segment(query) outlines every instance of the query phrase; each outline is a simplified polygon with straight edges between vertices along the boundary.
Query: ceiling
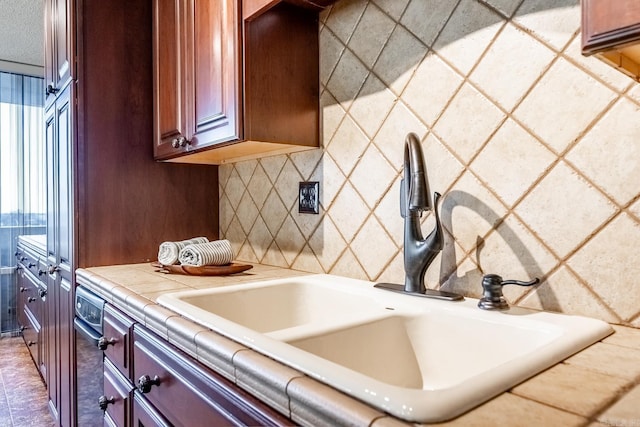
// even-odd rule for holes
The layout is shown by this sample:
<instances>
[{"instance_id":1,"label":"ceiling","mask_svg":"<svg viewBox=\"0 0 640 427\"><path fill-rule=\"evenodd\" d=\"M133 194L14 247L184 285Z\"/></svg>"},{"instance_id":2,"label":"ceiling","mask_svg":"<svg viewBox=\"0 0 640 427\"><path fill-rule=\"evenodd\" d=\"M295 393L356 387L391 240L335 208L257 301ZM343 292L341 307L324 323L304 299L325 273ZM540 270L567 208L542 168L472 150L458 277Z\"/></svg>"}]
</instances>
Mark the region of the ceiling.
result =
<instances>
[{"instance_id":1,"label":"ceiling","mask_svg":"<svg viewBox=\"0 0 640 427\"><path fill-rule=\"evenodd\" d=\"M44 8L43 0L0 0L0 70L17 72L21 69L26 71L44 67L44 20L43 16Z\"/></svg>"}]
</instances>

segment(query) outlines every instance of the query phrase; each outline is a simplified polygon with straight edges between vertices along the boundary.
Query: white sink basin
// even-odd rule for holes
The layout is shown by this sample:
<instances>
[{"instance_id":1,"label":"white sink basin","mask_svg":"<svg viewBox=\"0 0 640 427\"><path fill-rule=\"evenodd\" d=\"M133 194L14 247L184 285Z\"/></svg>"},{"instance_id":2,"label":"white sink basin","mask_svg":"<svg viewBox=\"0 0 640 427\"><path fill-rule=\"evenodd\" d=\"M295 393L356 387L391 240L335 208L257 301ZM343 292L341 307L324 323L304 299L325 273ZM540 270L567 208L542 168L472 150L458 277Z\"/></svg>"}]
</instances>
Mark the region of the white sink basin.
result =
<instances>
[{"instance_id":1,"label":"white sink basin","mask_svg":"<svg viewBox=\"0 0 640 427\"><path fill-rule=\"evenodd\" d=\"M328 275L308 276L161 295L157 302L178 313L386 412L408 421L435 422L449 419L483 402L610 334L612 330L608 324L595 319L515 308L503 312L479 310L475 299L456 302L413 297L373 288L374 283Z\"/></svg>"}]
</instances>

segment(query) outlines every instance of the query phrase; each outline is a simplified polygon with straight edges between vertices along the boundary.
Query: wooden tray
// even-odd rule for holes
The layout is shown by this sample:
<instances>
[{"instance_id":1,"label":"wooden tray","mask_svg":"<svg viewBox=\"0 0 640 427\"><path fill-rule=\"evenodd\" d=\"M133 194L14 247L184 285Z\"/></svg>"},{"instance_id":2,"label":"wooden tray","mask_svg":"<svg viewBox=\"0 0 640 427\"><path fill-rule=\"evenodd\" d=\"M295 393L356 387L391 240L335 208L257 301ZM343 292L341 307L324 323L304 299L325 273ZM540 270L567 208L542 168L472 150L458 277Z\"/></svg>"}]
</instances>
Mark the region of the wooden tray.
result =
<instances>
[{"instance_id":1,"label":"wooden tray","mask_svg":"<svg viewBox=\"0 0 640 427\"><path fill-rule=\"evenodd\" d=\"M157 271L169 274L179 274L201 276L219 276L236 274L250 269L254 267L251 265L235 263L219 266L200 266L178 265L164 265L158 262L152 262L151 265L159 269Z\"/></svg>"}]
</instances>

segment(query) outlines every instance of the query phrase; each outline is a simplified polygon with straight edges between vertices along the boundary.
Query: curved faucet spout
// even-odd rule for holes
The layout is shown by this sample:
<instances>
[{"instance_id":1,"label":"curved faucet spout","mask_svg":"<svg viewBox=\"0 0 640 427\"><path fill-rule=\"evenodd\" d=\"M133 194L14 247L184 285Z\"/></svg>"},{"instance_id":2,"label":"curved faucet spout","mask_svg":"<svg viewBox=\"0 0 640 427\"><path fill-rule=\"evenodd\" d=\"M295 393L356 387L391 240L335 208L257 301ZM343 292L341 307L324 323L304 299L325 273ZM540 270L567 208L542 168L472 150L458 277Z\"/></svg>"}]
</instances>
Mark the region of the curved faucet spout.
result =
<instances>
[{"instance_id":1,"label":"curved faucet spout","mask_svg":"<svg viewBox=\"0 0 640 427\"><path fill-rule=\"evenodd\" d=\"M414 133L409 133L406 138L405 143L404 165L405 199L408 203L405 209L410 212L428 210L432 208L429 198L430 192L426 175L426 169L422 150L418 136ZM404 212L403 217L409 213Z\"/></svg>"}]
</instances>

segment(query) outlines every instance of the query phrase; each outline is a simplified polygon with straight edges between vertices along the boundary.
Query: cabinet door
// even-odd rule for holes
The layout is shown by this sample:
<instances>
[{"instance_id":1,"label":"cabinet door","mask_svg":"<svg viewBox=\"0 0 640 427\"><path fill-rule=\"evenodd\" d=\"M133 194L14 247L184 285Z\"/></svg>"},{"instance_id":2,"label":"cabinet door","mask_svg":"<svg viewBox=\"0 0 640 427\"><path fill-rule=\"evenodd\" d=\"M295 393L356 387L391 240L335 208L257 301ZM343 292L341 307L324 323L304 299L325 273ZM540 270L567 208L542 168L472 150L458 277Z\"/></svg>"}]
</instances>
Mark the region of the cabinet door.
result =
<instances>
[{"instance_id":1,"label":"cabinet door","mask_svg":"<svg viewBox=\"0 0 640 427\"><path fill-rule=\"evenodd\" d=\"M171 427L171 424L166 421L140 393L137 389L134 393L132 414L133 416L131 426L138 427Z\"/></svg>"},{"instance_id":2,"label":"cabinet door","mask_svg":"<svg viewBox=\"0 0 640 427\"><path fill-rule=\"evenodd\" d=\"M188 3L188 23L193 26L192 39L188 41L189 68L193 70L194 75L190 82L194 86L188 90L193 94L193 99L189 106L189 115L192 119L190 123L190 148L195 149L221 142L236 140L241 137L239 112L241 108L240 89L242 85L240 70L241 64L240 60L241 44L239 32L239 2L235 0L224 0L213 2L206 0L192 0Z\"/></svg>"},{"instance_id":3,"label":"cabinet door","mask_svg":"<svg viewBox=\"0 0 640 427\"><path fill-rule=\"evenodd\" d=\"M70 81L74 74L74 40L73 25L75 0L45 0L45 80L47 99L48 104L54 99L54 95L63 89Z\"/></svg>"},{"instance_id":4,"label":"cabinet door","mask_svg":"<svg viewBox=\"0 0 640 427\"><path fill-rule=\"evenodd\" d=\"M73 220L72 197L73 193L71 160L72 156L72 120L73 110L72 85L68 85L60 94L46 115L47 174L48 179L47 212L47 293L47 326L46 337L48 344L48 384L51 411L61 425L70 425L73 411L73 402L71 398L74 384L72 363L73 359L73 274L72 260L73 248Z\"/></svg>"},{"instance_id":5,"label":"cabinet door","mask_svg":"<svg viewBox=\"0 0 640 427\"><path fill-rule=\"evenodd\" d=\"M205 147L212 144L236 140L241 137L239 110L241 106L240 94L241 80L240 69L239 2L232 0L212 1L192 0L187 1L167 0L154 0L153 17L154 113L154 154L156 159L170 158L181 153Z\"/></svg>"},{"instance_id":6,"label":"cabinet door","mask_svg":"<svg viewBox=\"0 0 640 427\"><path fill-rule=\"evenodd\" d=\"M189 101L185 90L186 80L183 74L185 55L183 48L185 41L187 29L184 24L184 2L179 0L153 0L153 56L154 72L153 76L154 116L154 154L156 158L163 158L169 156L178 149L172 147L172 143L177 144L178 138L188 138L187 122L185 107Z\"/></svg>"}]
</instances>

